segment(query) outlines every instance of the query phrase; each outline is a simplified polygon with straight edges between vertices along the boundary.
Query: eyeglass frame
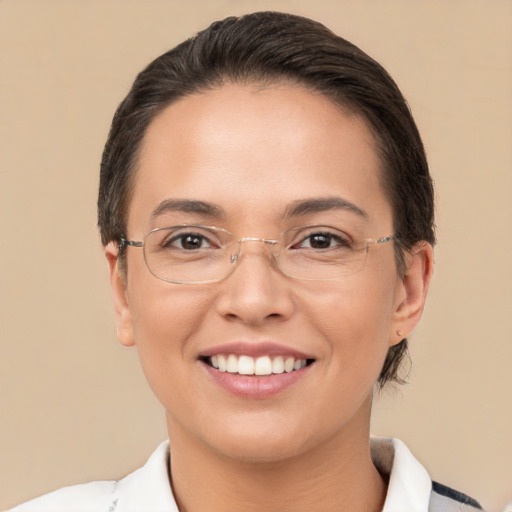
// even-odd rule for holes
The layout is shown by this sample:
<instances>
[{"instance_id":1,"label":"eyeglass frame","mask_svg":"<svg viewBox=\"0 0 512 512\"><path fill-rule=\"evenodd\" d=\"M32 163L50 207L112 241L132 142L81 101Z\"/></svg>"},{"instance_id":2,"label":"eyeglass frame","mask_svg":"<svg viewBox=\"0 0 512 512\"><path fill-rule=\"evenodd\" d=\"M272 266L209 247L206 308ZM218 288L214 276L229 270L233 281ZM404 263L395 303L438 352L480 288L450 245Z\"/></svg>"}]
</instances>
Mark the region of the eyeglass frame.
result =
<instances>
[{"instance_id":1,"label":"eyeglass frame","mask_svg":"<svg viewBox=\"0 0 512 512\"><path fill-rule=\"evenodd\" d=\"M165 278L155 273L147 262L147 257L145 249L146 245L145 242L148 237L155 232L167 230L174 228L202 228L210 230L219 231L234 237L233 233L221 227L195 224L182 224L177 225L154 228L145 235L142 241L129 240L123 237L120 238L121 243L117 245L119 252L129 247L143 248L143 255L146 266L152 275L165 282L176 284L194 285L203 284L211 284L221 282L232 274L237 267L236 263L240 260L239 256L241 252L243 243L247 241L255 241L262 242L267 246L273 246L283 242L273 239L268 239L257 237L243 237L239 239L235 239L230 243L239 245L239 250L234 254L230 256L230 262L235 264L232 269L224 276L218 279L202 281L182 281ZM365 249L367 254L371 245L378 245L399 240L394 234L380 238L374 239L369 238L358 241L358 243L366 243ZM289 274L280 268L277 257L270 258L274 263L276 268L284 275L293 279L311 281L328 281L337 279L342 276L337 276L325 278L315 278L299 277ZM317 227L314 225L307 225L283 231L281 235L285 233L297 229L310 228ZM342 277L353 275L361 271L365 267L366 259L362 267L351 274L347 274ZM326 226L317 226L320 227L328 227Z\"/></svg>"}]
</instances>

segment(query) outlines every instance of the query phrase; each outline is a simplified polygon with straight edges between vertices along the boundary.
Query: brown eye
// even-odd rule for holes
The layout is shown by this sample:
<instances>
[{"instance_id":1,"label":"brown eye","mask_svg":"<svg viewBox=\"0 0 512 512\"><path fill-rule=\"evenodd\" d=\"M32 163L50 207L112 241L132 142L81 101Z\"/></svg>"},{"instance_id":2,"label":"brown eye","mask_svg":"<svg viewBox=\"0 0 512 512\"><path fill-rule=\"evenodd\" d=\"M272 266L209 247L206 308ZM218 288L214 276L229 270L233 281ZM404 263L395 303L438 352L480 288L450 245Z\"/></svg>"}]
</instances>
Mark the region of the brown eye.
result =
<instances>
[{"instance_id":1,"label":"brown eye","mask_svg":"<svg viewBox=\"0 0 512 512\"><path fill-rule=\"evenodd\" d=\"M164 247L171 249L175 249L188 251L192 251L207 248L211 248L212 244L205 236L197 233L183 233L173 237L169 239L165 242Z\"/></svg>"},{"instance_id":2,"label":"brown eye","mask_svg":"<svg viewBox=\"0 0 512 512\"><path fill-rule=\"evenodd\" d=\"M321 233L319 234L311 235L309 238L309 243L312 248L319 249L325 249L330 247L333 241L333 237L330 235Z\"/></svg>"},{"instance_id":3,"label":"brown eye","mask_svg":"<svg viewBox=\"0 0 512 512\"><path fill-rule=\"evenodd\" d=\"M316 233L313 233L309 235L300 242L296 247L299 248L308 248L312 249L321 250L337 248L344 248L349 247L348 241L339 236L332 233L326 232L320 232Z\"/></svg>"}]
</instances>

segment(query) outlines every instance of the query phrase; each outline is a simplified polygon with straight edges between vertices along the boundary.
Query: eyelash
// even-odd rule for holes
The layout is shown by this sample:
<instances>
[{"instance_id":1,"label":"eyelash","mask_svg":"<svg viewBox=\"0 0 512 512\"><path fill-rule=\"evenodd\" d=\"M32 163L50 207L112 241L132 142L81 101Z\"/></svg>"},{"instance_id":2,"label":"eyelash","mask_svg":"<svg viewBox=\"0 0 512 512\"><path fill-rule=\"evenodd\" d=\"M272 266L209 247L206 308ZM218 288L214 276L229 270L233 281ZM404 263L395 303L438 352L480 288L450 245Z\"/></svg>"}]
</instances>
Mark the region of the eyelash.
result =
<instances>
[{"instance_id":1,"label":"eyelash","mask_svg":"<svg viewBox=\"0 0 512 512\"><path fill-rule=\"evenodd\" d=\"M352 241L349 236L337 229L324 226L312 226L286 232L292 234L293 238L291 242L285 242L285 248L292 250L300 250L298 249L320 251L348 249L352 248ZM160 247L165 250L180 250L188 252L212 249L218 249L224 245L222 241L217 238L215 233L208 231L203 234L200 230L188 231L185 228L171 234L160 242ZM190 242L192 245L187 247Z\"/></svg>"},{"instance_id":2,"label":"eyelash","mask_svg":"<svg viewBox=\"0 0 512 512\"><path fill-rule=\"evenodd\" d=\"M162 247L167 249L171 249L173 248L185 250L183 246L186 242L186 238L196 238L200 239L200 246L190 250L199 249L204 249L203 244L206 242L209 246L218 247L222 244L215 244L211 239L200 233L194 232L184 232L174 235L170 238L162 242ZM175 244L175 242L181 243L181 247Z\"/></svg>"},{"instance_id":3,"label":"eyelash","mask_svg":"<svg viewBox=\"0 0 512 512\"><path fill-rule=\"evenodd\" d=\"M314 237L321 237L325 238L329 242L327 247L317 247L316 249L323 250L339 248L349 248L351 244L349 239L338 234L327 231L316 231L310 233L306 236L301 238L299 242L290 246L292 249L299 248L307 241L309 240L309 245L307 248L315 249L312 244ZM336 245L331 245L333 241Z\"/></svg>"}]
</instances>

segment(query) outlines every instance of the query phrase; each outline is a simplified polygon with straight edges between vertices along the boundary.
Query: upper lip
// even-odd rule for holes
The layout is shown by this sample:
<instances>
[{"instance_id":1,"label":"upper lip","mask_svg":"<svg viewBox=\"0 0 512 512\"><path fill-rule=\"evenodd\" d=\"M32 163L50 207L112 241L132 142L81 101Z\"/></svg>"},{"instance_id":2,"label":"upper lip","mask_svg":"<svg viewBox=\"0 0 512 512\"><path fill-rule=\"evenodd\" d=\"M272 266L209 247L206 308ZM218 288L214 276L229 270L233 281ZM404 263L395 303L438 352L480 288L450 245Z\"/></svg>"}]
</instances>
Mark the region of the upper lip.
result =
<instances>
[{"instance_id":1,"label":"upper lip","mask_svg":"<svg viewBox=\"0 0 512 512\"><path fill-rule=\"evenodd\" d=\"M211 347L201 352L198 357L208 358L214 355L225 354L245 355L253 357L270 356L290 356L296 359L314 359L312 356L296 349L288 346L269 341L251 342L238 341L236 342L229 342Z\"/></svg>"}]
</instances>

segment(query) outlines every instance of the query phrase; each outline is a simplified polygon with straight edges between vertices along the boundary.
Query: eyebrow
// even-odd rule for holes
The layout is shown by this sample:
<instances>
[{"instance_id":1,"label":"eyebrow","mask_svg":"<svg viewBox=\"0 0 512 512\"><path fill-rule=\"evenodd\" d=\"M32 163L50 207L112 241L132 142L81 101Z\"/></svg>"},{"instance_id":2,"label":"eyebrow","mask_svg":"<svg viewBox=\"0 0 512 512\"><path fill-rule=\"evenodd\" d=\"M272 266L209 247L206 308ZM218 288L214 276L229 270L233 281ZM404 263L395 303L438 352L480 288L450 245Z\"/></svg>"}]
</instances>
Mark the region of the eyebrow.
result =
<instances>
[{"instance_id":1,"label":"eyebrow","mask_svg":"<svg viewBox=\"0 0 512 512\"><path fill-rule=\"evenodd\" d=\"M340 197L334 196L333 197L315 198L294 201L285 209L284 218L288 218L306 215L336 209L344 209L353 212L367 219L368 215L364 210L352 203ZM155 218L169 211L192 213L216 219L223 219L225 216L223 210L215 204L197 200L184 200L166 199L159 204L151 213L151 217Z\"/></svg>"},{"instance_id":2,"label":"eyebrow","mask_svg":"<svg viewBox=\"0 0 512 512\"><path fill-rule=\"evenodd\" d=\"M221 208L214 204L195 200L182 200L166 199L159 204L151 213L151 217L155 218L166 212L172 211L176 212L193 213L212 218L219 219L223 218L224 214Z\"/></svg>"},{"instance_id":3,"label":"eyebrow","mask_svg":"<svg viewBox=\"0 0 512 512\"><path fill-rule=\"evenodd\" d=\"M331 197L317 198L295 201L286 209L284 217L287 218L298 216L304 216L310 214L337 209L342 209L351 211L362 217L367 218L368 216L367 212L354 204L342 198L335 196Z\"/></svg>"}]
</instances>

